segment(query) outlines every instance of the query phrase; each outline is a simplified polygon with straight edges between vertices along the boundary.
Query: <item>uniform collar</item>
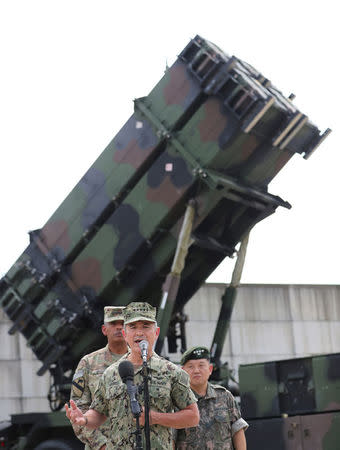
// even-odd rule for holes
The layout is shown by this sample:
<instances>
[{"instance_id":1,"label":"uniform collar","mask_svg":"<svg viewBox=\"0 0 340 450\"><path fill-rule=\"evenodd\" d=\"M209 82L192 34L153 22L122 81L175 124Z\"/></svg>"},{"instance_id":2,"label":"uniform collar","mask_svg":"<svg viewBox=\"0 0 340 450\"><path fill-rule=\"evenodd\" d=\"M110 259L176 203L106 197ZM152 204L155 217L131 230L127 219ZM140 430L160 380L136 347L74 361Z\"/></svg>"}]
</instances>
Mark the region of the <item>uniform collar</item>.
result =
<instances>
[{"instance_id":1,"label":"uniform collar","mask_svg":"<svg viewBox=\"0 0 340 450\"><path fill-rule=\"evenodd\" d=\"M109 349L109 345L107 344L105 347L105 359L111 359L113 357L118 358L118 359L122 357L124 355L114 353Z\"/></svg>"},{"instance_id":2,"label":"uniform collar","mask_svg":"<svg viewBox=\"0 0 340 450\"><path fill-rule=\"evenodd\" d=\"M105 346L105 356L107 356L112 357L110 356L114 354L110 351L108 344Z\"/></svg>"},{"instance_id":3,"label":"uniform collar","mask_svg":"<svg viewBox=\"0 0 340 450\"><path fill-rule=\"evenodd\" d=\"M197 399L205 399L216 398L216 393L211 383L208 382L206 394L203 396L198 395L193 389L193 391Z\"/></svg>"},{"instance_id":4,"label":"uniform collar","mask_svg":"<svg viewBox=\"0 0 340 450\"><path fill-rule=\"evenodd\" d=\"M208 382L207 391L206 396L205 394L205 398L216 398L216 394L215 389L214 389L212 384Z\"/></svg>"},{"instance_id":5,"label":"uniform collar","mask_svg":"<svg viewBox=\"0 0 340 450\"><path fill-rule=\"evenodd\" d=\"M152 355L151 356L148 360L148 361L147 365L150 370L158 370L159 368L159 363L161 359L162 358L153 351ZM134 373L135 375L141 371L143 366L141 365L136 368L135 367ZM126 359L126 361L131 353L130 349L121 359Z\"/></svg>"}]
</instances>

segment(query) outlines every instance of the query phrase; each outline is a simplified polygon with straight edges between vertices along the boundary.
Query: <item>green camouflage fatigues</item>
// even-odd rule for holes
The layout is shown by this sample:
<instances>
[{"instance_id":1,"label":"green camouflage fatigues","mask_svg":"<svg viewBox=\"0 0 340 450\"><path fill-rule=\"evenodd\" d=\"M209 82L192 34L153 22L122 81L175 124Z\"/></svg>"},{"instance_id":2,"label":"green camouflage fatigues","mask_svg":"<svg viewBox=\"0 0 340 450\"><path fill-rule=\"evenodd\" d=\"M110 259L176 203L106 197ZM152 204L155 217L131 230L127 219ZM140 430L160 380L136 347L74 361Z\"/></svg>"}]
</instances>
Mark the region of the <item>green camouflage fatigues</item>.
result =
<instances>
[{"instance_id":1,"label":"green camouflage fatigues","mask_svg":"<svg viewBox=\"0 0 340 450\"><path fill-rule=\"evenodd\" d=\"M181 450L201 450L205 449L214 450L233 450L232 436L238 431L243 428L248 428L248 424L242 418L238 407L233 396L228 390L221 386L208 383L206 396L202 397L195 393L200 414L200 421L198 427L177 430L176 449Z\"/></svg>"},{"instance_id":2,"label":"green camouflage fatigues","mask_svg":"<svg viewBox=\"0 0 340 450\"><path fill-rule=\"evenodd\" d=\"M126 391L126 385L122 382L118 372L119 363L129 356L125 354L120 361L107 369L100 381L91 408L106 415L111 420L111 444L106 445L108 449L130 450L135 447L135 436L131 434L136 428L131 411L129 398ZM150 379L149 383L150 409L160 412L171 413L176 409L181 410L196 402L196 398L190 388L188 374L179 367L154 353L148 362ZM171 428L158 425L150 425L150 433L151 449L156 450L173 450L173 438ZM142 384L142 367L136 367L135 371L134 384ZM139 395L139 402L143 405L143 395Z\"/></svg>"},{"instance_id":3,"label":"green camouflage fatigues","mask_svg":"<svg viewBox=\"0 0 340 450\"><path fill-rule=\"evenodd\" d=\"M83 357L80 361L73 377L71 397L84 414L89 409L96 389L100 379L105 369L122 357L122 355L114 354L109 350L108 345L105 347ZM110 431L110 426L107 420L98 430L91 430L84 427L74 426L74 431L76 435L85 445L85 450L96 450L100 449L102 445L106 444Z\"/></svg>"}]
</instances>

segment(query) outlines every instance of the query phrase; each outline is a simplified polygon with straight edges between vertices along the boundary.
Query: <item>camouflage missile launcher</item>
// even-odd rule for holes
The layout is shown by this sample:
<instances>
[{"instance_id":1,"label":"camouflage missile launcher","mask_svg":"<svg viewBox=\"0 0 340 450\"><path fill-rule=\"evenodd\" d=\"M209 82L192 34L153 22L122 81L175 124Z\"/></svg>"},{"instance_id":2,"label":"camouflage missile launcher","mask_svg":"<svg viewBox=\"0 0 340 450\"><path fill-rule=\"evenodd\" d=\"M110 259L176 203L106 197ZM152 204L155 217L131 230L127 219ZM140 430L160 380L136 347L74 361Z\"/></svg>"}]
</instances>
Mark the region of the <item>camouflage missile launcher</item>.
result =
<instances>
[{"instance_id":1,"label":"camouflage missile launcher","mask_svg":"<svg viewBox=\"0 0 340 450\"><path fill-rule=\"evenodd\" d=\"M318 413L328 411L340 410L340 353L285 360L251 364L242 364L239 368L239 380L241 395L242 411L248 418L271 417L278 417L285 415L312 413Z\"/></svg>"},{"instance_id":2,"label":"camouflage missile launcher","mask_svg":"<svg viewBox=\"0 0 340 450\"><path fill-rule=\"evenodd\" d=\"M319 355L310 357L261 363L239 365L239 384L241 395L241 403L242 413L250 424L247 441L250 448L293 450L298 448L312 450L332 450L338 448L339 442L340 410L340 353L335 354Z\"/></svg>"},{"instance_id":3,"label":"camouflage missile launcher","mask_svg":"<svg viewBox=\"0 0 340 450\"><path fill-rule=\"evenodd\" d=\"M0 286L0 304L14 324L10 332L20 331L37 357L43 364L38 375L50 369L58 386L67 385L66 371L74 368L82 355L98 347L103 342L99 330L103 305L124 305L134 299L145 298L155 306L160 306L163 285L174 257L187 205L191 202L195 207L190 243L175 302L170 311L175 321L185 304L224 258L234 254L236 246L255 224L274 212L279 205L290 209L290 204L267 192L268 184L296 152L308 158L330 131L321 132L292 104L292 96L287 98L253 67L235 57L230 57L213 44L197 36L184 49L149 95L134 101L134 113L44 226L30 233L30 244L2 280Z\"/></svg>"},{"instance_id":4,"label":"camouflage missile launcher","mask_svg":"<svg viewBox=\"0 0 340 450\"><path fill-rule=\"evenodd\" d=\"M257 450L335 450L339 448L339 439L340 411L329 413L304 415L279 418L271 418L251 420L247 420L249 427L246 432L247 444L247 448Z\"/></svg>"}]
</instances>

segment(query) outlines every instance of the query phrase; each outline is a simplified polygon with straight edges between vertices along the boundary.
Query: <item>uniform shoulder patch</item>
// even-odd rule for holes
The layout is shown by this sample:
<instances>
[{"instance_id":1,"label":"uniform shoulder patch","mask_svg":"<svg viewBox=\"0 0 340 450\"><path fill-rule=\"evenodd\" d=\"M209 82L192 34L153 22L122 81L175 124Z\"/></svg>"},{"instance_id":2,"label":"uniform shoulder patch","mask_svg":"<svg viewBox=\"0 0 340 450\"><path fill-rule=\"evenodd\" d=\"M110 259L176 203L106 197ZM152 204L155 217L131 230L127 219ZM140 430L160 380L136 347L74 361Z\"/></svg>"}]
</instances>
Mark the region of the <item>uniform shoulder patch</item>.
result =
<instances>
[{"instance_id":1,"label":"uniform shoulder patch","mask_svg":"<svg viewBox=\"0 0 340 450\"><path fill-rule=\"evenodd\" d=\"M79 370L74 374L72 382L72 394L76 397L80 398L83 394L85 387L85 381L84 372L83 370Z\"/></svg>"}]
</instances>

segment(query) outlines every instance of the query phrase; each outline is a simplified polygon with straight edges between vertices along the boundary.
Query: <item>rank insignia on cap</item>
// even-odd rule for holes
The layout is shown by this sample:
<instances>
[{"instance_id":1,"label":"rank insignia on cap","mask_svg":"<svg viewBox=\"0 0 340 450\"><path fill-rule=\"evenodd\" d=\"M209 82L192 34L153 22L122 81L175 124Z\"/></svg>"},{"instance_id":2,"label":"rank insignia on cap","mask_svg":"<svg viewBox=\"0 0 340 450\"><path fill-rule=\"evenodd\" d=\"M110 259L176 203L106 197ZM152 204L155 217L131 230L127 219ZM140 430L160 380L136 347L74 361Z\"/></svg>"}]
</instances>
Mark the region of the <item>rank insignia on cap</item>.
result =
<instances>
[{"instance_id":1,"label":"rank insignia on cap","mask_svg":"<svg viewBox=\"0 0 340 450\"><path fill-rule=\"evenodd\" d=\"M181 365L183 365L189 360L205 359L210 360L210 353L208 349L208 348L201 346L197 346L189 349L182 355L181 361Z\"/></svg>"}]
</instances>

